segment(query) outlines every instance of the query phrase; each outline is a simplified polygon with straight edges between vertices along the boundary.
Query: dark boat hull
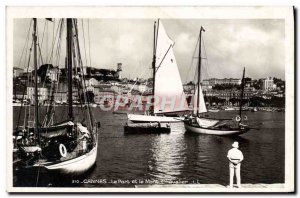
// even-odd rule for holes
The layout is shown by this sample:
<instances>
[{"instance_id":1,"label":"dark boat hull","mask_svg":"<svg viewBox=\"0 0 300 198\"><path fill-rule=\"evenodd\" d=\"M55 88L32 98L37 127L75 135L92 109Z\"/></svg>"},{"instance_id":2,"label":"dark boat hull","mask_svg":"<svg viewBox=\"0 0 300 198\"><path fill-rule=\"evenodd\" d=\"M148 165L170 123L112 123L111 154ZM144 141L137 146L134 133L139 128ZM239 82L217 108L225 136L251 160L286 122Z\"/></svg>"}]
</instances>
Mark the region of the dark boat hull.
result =
<instances>
[{"instance_id":1,"label":"dark boat hull","mask_svg":"<svg viewBox=\"0 0 300 198\"><path fill-rule=\"evenodd\" d=\"M147 126L149 127L143 126L124 126L124 133L127 134L153 134L170 133L171 131L172 130L168 127L155 127Z\"/></svg>"}]
</instances>

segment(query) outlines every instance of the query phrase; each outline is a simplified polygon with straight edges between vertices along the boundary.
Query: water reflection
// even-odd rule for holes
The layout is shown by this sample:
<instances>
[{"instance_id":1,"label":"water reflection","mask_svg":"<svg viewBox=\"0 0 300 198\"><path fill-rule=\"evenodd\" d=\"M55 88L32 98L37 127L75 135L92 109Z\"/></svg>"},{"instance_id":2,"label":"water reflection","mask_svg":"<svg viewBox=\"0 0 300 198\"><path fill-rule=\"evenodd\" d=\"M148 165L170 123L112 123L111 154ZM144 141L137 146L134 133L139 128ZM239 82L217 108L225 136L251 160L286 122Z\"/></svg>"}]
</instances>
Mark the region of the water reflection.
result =
<instances>
[{"instance_id":1,"label":"water reflection","mask_svg":"<svg viewBox=\"0 0 300 198\"><path fill-rule=\"evenodd\" d=\"M239 141L241 150L244 154L245 158L241 168L242 178L242 182L249 183L280 183L284 182L285 164L285 148L284 113L276 112L255 112L257 113L246 112L249 122L254 125L263 122L260 130L253 130L241 136L235 137L222 137L189 133L185 131L183 123L172 124L172 132L169 134L156 134L124 135L123 126L127 120L127 116L122 114L113 114L110 112L104 112L99 109L94 107L95 119L101 122L102 127L99 133L99 141L97 163L95 167L88 173L82 177L86 179L121 179L123 180L142 179L187 180L191 182L196 181L200 183L216 183L226 185L228 184L229 175L227 153L234 141ZM104 184L92 183L72 184L72 178L64 178L50 174L40 173L39 183L38 186L48 186L50 182L52 186L108 187L134 187L134 185L114 184L108 183ZM14 186L36 186L36 172L31 172L20 175L14 171ZM225 117L236 116L236 112L224 112L216 114L221 118ZM66 109L63 106L56 109L59 115ZM18 118L18 114L14 113L14 127ZM57 121L63 118L56 116ZM18 108L14 108L14 112L18 112ZM79 117L79 119L84 119L84 117ZM48 181L48 178L54 181ZM23 120L24 114L21 117Z\"/></svg>"},{"instance_id":2,"label":"water reflection","mask_svg":"<svg viewBox=\"0 0 300 198\"><path fill-rule=\"evenodd\" d=\"M149 164L150 175L158 179L174 180L178 178L179 174L180 176L184 165L185 157L186 159L185 152L186 148L184 142L184 138L182 134L182 129L184 126L180 123L174 123L171 127L172 130L170 134L159 135L153 139L151 151L152 155L150 159Z\"/></svg>"},{"instance_id":3,"label":"water reflection","mask_svg":"<svg viewBox=\"0 0 300 198\"><path fill-rule=\"evenodd\" d=\"M184 165L182 174L182 178L191 180L191 182L196 181L199 183L215 183L226 184L227 182L228 167L227 152L231 147L232 141L238 141L243 144L247 144L248 140L242 137L222 137L218 136L197 134L185 132L184 137L184 143L186 146L186 151Z\"/></svg>"}]
</instances>

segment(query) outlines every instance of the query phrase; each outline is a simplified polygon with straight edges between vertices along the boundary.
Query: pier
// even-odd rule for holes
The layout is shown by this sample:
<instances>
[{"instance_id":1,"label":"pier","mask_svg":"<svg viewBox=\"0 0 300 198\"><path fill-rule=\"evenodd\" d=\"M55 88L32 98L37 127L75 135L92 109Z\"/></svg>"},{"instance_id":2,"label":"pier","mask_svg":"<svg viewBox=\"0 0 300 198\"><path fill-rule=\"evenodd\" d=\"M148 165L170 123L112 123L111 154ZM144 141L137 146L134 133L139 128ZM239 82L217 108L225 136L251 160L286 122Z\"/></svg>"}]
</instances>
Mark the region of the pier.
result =
<instances>
[{"instance_id":1,"label":"pier","mask_svg":"<svg viewBox=\"0 0 300 198\"><path fill-rule=\"evenodd\" d=\"M281 183L268 184L262 183L252 184L248 183L246 184L242 184L242 188L237 188L235 185L233 188L229 188L226 186L219 184L177 184L155 185L136 185L135 188L146 188L155 189L155 191L160 192L166 192L189 191L193 192L197 191L202 192L251 192L251 189L253 189L253 192L283 192L283 190L287 190L284 192L290 192L285 188L285 184Z\"/></svg>"}]
</instances>

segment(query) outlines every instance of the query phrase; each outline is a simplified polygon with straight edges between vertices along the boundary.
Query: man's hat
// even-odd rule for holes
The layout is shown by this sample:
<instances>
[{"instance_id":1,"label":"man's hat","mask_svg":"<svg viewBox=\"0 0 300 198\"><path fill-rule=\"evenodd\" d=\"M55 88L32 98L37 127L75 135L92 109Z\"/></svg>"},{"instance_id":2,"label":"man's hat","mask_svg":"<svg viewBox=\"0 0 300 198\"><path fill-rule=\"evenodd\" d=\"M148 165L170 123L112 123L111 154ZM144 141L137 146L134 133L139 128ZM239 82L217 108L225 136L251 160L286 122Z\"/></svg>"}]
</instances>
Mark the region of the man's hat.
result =
<instances>
[{"instance_id":1,"label":"man's hat","mask_svg":"<svg viewBox=\"0 0 300 198\"><path fill-rule=\"evenodd\" d=\"M237 148L239 147L239 143L238 142L234 142L232 145L232 147Z\"/></svg>"}]
</instances>

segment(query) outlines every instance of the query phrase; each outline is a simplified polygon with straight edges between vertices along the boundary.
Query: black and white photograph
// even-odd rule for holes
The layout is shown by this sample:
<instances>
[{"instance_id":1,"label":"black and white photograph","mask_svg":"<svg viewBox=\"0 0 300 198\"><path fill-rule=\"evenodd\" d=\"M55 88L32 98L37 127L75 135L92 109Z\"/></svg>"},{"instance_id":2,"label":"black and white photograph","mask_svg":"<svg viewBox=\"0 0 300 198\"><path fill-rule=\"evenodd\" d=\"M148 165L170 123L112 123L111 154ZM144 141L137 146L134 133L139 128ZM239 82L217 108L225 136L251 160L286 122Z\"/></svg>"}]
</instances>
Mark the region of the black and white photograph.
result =
<instances>
[{"instance_id":1,"label":"black and white photograph","mask_svg":"<svg viewBox=\"0 0 300 198\"><path fill-rule=\"evenodd\" d=\"M7 129L6 133L7 151L7 191L12 192L237 192L295 192L294 127L294 7L170 7L12 7L7 7Z\"/></svg>"}]
</instances>

